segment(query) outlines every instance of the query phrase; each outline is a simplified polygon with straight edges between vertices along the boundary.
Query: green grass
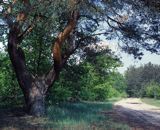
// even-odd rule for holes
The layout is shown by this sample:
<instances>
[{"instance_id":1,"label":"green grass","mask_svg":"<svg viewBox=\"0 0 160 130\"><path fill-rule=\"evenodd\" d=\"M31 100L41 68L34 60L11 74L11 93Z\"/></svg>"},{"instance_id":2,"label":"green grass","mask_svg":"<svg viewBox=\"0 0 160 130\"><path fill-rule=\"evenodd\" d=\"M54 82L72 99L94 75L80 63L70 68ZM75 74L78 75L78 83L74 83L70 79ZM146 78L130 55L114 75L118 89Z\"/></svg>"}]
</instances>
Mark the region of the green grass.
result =
<instances>
[{"instance_id":1,"label":"green grass","mask_svg":"<svg viewBox=\"0 0 160 130\"><path fill-rule=\"evenodd\" d=\"M14 130L18 130L26 128L29 128L30 130L34 129L41 130L88 130L130 130L129 126L128 126L124 124L116 123L108 114L104 114L104 112L112 110L113 104L113 103L117 100L113 99L106 102L89 102L69 103L63 103L55 105L49 106L48 106L47 110L47 114L45 118L36 118L29 116L17 117L12 119L10 118L8 119L7 124L3 124L0 128L0 129L5 130L9 130L11 126Z\"/></svg>"},{"instance_id":2,"label":"green grass","mask_svg":"<svg viewBox=\"0 0 160 130\"><path fill-rule=\"evenodd\" d=\"M104 120L105 117L100 114L101 111L111 110L112 108L112 104L110 103L93 103L84 102L80 103L68 103L60 104L56 106L52 106L48 108L48 118L59 124L59 122L66 124L67 124L71 125L76 123L81 122L89 123L98 121L103 120Z\"/></svg>"},{"instance_id":3,"label":"green grass","mask_svg":"<svg viewBox=\"0 0 160 130\"><path fill-rule=\"evenodd\" d=\"M116 130L129 130L129 127L126 125L112 122L112 118L102 113L108 110L112 110L112 102L82 102L80 103L65 103L54 106L52 106L48 107L47 113L48 121L46 122L48 127L52 128L53 126L59 130L61 129L76 130L74 129L83 130L88 130L93 129L95 128L97 130L107 130L111 129Z\"/></svg>"},{"instance_id":4,"label":"green grass","mask_svg":"<svg viewBox=\"0 0 160 130\"><path fill-rule=\"evenodd\" d=\"M155 106L160 107L160 100L159 100L152 98L144 98L140 99L143 100L141 101L147 104L149 104Z\"/></svg>"}]
</instances>

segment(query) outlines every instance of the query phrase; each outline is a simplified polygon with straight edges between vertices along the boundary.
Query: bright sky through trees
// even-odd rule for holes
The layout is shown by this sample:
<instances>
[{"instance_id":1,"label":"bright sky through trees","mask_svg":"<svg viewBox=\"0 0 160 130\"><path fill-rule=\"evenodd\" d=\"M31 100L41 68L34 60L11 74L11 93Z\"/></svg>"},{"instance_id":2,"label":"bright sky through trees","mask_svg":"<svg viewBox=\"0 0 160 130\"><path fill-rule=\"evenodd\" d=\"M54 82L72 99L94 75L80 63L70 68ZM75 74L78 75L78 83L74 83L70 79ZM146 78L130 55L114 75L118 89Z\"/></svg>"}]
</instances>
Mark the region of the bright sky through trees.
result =
<instances>
[{"instance_id":1,"label":"bright sky through trees","mask_svg":"<svg viewBox=\"0 0 160 130\"><path fill-rule=\"evenodd\" d=\"M160 55L149 53L151 52L145 51L144 50L144 55L141 60L136 59L135 60L133 56L125 53L119 50L121 49L119 48L116 40L111 40L113 41L104 41L104 45L105 44L109 45L109 48L113 50L116 54L118 54L119 57L121 57L121 60L123 64L123 66L118 68L118 71L123 74L126 69L130 66L132 65L139 66L147 63L150 62L153 64L159 64L160 66Z\"/></svg>"}]
</instances>

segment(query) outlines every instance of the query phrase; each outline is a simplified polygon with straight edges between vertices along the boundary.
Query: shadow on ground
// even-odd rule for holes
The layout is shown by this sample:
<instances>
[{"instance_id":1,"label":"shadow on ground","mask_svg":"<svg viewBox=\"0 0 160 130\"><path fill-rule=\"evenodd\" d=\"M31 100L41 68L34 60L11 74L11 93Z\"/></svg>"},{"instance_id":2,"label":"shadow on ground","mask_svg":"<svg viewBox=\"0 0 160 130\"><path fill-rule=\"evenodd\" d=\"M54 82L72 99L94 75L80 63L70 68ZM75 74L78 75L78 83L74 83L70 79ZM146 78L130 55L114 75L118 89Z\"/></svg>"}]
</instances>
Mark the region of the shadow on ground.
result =
<instances>
[{"instance_id":1,"label":"shadow on ground","mask_svg":"<svg viewBox=\"0 0 160 130\"><path fill-rule=\"evenodd\" d=\"M31 116L25 114L22 110L22 108L6 109L0 109L0 130L48 130L46 129L53 130L96 130L125 130L130 130L130 128L126 125L118 123L112 122L112 120L110 116L104 114L104 111L111 111L112 109L112 103L109 102L105 103L99 103L95 102L95 103L86 102L83 102L79 103L64 103L48 107L46 117L44 118L35 118Z\"/></svg>"},{"instance_id":2,"label":"shadow on ground","mask_svg":"<svg viewBox=\"0 0 160 130\"><path fill-rule=\"evenodd\" d=\"M106 111L105 113L108 117L110 115L115 122L119 122L121 123L128 124L130 126L131 130L160 130L160 113L155 112L135 110L127 108L121 106L117 106L110 112Z\"/></svg>"}]
</instances>

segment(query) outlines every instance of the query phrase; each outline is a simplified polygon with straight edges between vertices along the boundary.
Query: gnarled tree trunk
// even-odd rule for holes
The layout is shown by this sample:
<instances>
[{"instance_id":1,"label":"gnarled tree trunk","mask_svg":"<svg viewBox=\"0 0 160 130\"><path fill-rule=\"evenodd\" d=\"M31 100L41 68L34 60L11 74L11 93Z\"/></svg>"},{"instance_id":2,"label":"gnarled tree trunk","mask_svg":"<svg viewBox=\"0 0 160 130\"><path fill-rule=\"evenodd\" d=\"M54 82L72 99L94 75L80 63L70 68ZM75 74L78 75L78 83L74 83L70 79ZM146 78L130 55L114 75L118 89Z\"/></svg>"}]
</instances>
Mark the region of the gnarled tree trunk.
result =
<instances>
[{"instance_id":1,"label":"gnarled tree trunk","mask_svg":"<svg viewBox=\"0 0 160 130\"><path fill-rule=\"evenodd\" d=\"M19 28L20 27L15 24L13 24L10 28L8 39L8 50L9 56L16 74L17 79L21 89L22 89L24 95L27 111L30 114L36 116L43 116L45 113L45 97L48 90L51 87L58 76L63 66L66 62L69 57L76 49L76 48L69 50L64 55L63 57L61 53L62 44L68 37L73 30L76 25L76 23L78 16L77 12L74 12L73 15L66 26L62 32L60 32L54 44L53 45L53 49L52 49L54 64L51 70L46 74L42 76L36 77L29 73L26 66L25 56L23 51L20 46L20 44L22 41L23 37L21 37Z\"/></svg>"},{"instance_id":2,"label":"gnarled tree trunk","mask_svg":"<svg viewBox=\"0 0 160 130\"><path fill-rule=\"evenodd\" d=\"M45 100L46 90L48 87L49 86L45 83L45 79L41 78L36 78L31 75L28 71L26 67L25 58L25 56L22 49L18 46L21 41L21 40L18 36L19 32L17 27L15 26L13 26L10 30L8 40L8 50L11 62L12 62L14 69L16 73L16 76L18 80L18 82L23 92L26 104L26 106L28 113L33 115L36 116L40 116L44 115L45 111Z\"/></svg>"}]
</instances>

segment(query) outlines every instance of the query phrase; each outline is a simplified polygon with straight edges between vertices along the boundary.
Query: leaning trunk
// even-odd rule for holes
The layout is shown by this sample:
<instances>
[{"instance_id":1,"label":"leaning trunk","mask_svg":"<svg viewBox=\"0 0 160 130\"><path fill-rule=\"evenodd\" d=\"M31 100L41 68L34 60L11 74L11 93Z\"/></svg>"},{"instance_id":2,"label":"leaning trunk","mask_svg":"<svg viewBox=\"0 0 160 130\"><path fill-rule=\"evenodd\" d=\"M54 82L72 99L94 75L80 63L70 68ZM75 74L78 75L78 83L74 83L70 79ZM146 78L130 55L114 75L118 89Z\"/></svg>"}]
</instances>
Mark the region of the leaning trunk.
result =
<instances>
[{"instance_id":1,"label":"leaning trunk","mask_svg":"<svg viewBox=\"0 0 160 130\"><path fill-rule=\"evenodd\" d=\"M25 100L26 105L26 109L29 114L36 116L43 116L45 112L45 97L46 89L49 87L46 85L45 78L39 77L35 77L31 75L27 69L25 60L25 56L23 51L19 45L21 43L21 39L18 36L19 32L17 28L15 26L10 30L8 40L8 50L9 56L16 74L16 75L19 85L23 92Z\"/></svg>"}]
</instances>

